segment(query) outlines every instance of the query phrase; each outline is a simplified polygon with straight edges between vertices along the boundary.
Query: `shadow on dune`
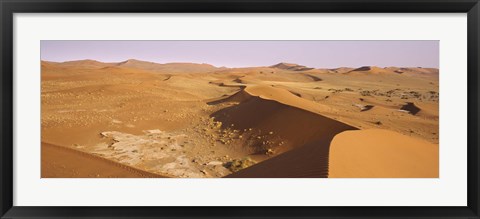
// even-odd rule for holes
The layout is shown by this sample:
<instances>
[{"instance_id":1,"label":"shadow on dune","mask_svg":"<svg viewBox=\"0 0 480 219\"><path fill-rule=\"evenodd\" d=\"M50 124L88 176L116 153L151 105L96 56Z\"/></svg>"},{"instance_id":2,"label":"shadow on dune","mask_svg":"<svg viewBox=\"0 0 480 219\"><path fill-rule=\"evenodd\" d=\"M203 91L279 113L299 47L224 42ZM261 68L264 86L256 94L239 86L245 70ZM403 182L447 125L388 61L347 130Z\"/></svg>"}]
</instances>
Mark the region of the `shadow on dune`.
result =
<instances>
[{"instance_id":1,"label":"shadow on dune","mask_svg":"<svg viewBox=\"0 0 480 219\"><path fill-rule=\"evenodd\" d=\"M375 106L373 105L366 105L362 108L364 109L361 109L362 112L370 110Z\"/></svg>"},{"instance_id":2,"label":"shadow on dune","mask_svg":"<svg viewBox=\"0 0 480 219\"><path fill-rule=\"evenodd\" d=\"M314 142L312 142L300 147L284 153L258 164L226 176L226 178L324 178L328 177L329 152L330 144L334 136L329 136Z\"/></svg>"},{"instance_id":3,"label":"shadow on dune","mask_svg":"<svg viewBox=\"0 0 480 219\"><path fill-rule=\"evenodd\" d=\"M289 92L298 97L302 97L302 95L301 94L297 92L289 91Z\"/></svg>"},{"instance_id":4,"label":"shadow on dune","mask_svg":"<svg viewBox=\"0 0 480 219\"><path fill-rule=\"evenodd\" d=\"M410 114L415 115L419 112L421 111L421 109L417 107L414 103L410 102L408 102L400 108L402 109L400 110L405 110L409 112Z\"/></svg>"},{"instance_id":5,"label":"shadow on dune","mask_svg":"<svg viewBox=\"0 0 480 219\"><path fill-rule=\"evenodd\" d=\"M319 81L324 81L322 79L316 76L308 74L303 74L308 77L314 81L316 82Z\"/></svg>"},{"instance_id":6,"label":"shadow on dune","mask_svg":"<svg viewBox=\"0 0 480 219\"><path fill-rule=\"evenodd\" d=\"M267 160L227 176L228 177L257 178L292 178L297 177L316 178L328 176L328 162L330 142L335 135L346 130L356 130L356 128L330 118L299 108L254 96L252 96L243 90L236 94L224 99L223 101L241 100L239 104L225 108L216 112L211 115L216 120L222 122L222 127L234 127L239 130L250 129L264 133L273 133L266 137L278 138L285 142L285 147L287 151Z\"/></svg>"}]
</instances>

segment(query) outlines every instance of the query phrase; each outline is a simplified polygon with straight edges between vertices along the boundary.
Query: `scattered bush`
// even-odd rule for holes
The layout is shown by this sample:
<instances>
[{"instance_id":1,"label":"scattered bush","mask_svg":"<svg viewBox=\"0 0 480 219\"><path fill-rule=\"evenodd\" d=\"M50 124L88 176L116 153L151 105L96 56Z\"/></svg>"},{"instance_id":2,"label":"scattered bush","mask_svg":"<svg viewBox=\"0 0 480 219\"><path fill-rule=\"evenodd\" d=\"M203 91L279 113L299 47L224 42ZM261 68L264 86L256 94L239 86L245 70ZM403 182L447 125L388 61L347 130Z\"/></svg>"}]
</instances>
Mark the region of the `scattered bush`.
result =
<instances>
[{"instance_id":1,"label":"scattered bush","mask_svg":"<svg viewBox=\"0 0 480 219\"><path fill-rule=\"evenodd\" d=\"M253 160L249 157L247 157L240 159L236 159L230 162L227 162L224 166L228 169L233 172L236 172L240 170L244 169L253 165L257 163L257 162Z\"/></svg>"}]
</instances>

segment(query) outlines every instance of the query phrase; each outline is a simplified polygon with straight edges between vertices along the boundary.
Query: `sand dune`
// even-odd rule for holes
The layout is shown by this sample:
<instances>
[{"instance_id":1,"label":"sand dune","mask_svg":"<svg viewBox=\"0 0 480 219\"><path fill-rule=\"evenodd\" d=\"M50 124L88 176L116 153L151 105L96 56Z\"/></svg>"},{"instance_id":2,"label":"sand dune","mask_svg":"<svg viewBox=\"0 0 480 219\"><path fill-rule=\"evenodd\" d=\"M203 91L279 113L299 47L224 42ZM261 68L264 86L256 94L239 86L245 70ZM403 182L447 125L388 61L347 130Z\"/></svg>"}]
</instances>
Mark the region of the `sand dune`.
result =
<instances>
[{"instance_id":1,"label":"sand dune","mask_svg":"<svg viewBox=\"0 0 480 219\"><path fill-rule=\"evenodd\" d=\"M132 59L121 62L116 62L108 63L100 62L93 60L82 60L62 62L52 62L42 61L42 66L47 67L57 67L62 68L91 69L99 69L109 67L113 68L114 67L118 69L122 68L129 69L134 69L146 72L165 73L199 73L212 72L223 69L208 64L186 63L167 63L163 64L152 62L143 61Z\"/></svg>"},{"instance_id":2,"label":"sand dune","mask_svg":"<svg viewBox=\"0 0 480 219\"><path fill-rule=\"evenodd\" d=\"M439 150L438 145L433 144L386 130L357 130L355 131L348 131L338 134L333 140L330 147L330 154L329 177L338 178L421 178L437 178L439 175Z\"/></svg>"},{"instance_id":3,"label":"sand dune","mask_svg":"<svg viewBox=\"0 0 480 219\"><path fill-rule=\"evenodd\" d=\"M346 71L345 70L342 72L349 74L357 75L374 74L378 74L382 75L387 74L397 74L406 76L427 77L438 77L439 72L438 69L432 68L409 67L408 68L404 67L403 68L395 67L388 67L382 68L374 66L364 66L362 67Z\"/></svg>"},{"instance_id":4,"label":"sand dune","mask_svg":"<svg viewBox=\"0 0 480 219\"><path fill-rule=\"evenodd\" d=\"M241 91L233 96L237 100L241 100L240 104L225 108L212 114L215 119L222 122L223 126L228 127L233 125L235 128L244 129L252 128L261 131L265 136L263 140L271 142L269 145L275 145L283 141L282 148L294 146L300 146L316 140L320 137L328 136L332 136L340 130L355 129L355 128L309 111L310 105L304 104L304 100L293 95L284 90L266 87L248 87L243 91Z\"/></svg>"},{"instance_id":5,"label":"sand dune","mask_svg":"<svg viewBox=\"0 0 480 219\"><path fill-rule=\"evenodd\" d=\"M341 68L328 69L327 68L328 72L337 73L346 73L351 71L355 69L354 68L344 67L339 67Z\"/></svg>"},{"instance_id":6,"label":"sand dune","mask_svg":"<svg viewBox=\"0 0 480 219\"><path fill-rule=\"evenodd\" d=\"M408 75L413 75L420 76L418 75L431 76L438 76L439 72L439 70L435 68L431 68L411 67L388 67L384 69L387 69L393 71L397 73Z\"/></svg>"},{"instance_id":7,"label":"sand dune","mask_svg":"<svg viewBox=\"0 0 480 219\"><path fill-rule=\"evenodd\" d=\"M132 59L116 64L119 66L138 69L146 70L159 73L199 73L212 72L221 69L209 64L184 63L171 63L161 64L152 62L148 62Z\"/></svg>"},{"instance_id":8,"label":"sand dune","mask_svg":"<svg viewBox=\"0 0 480 219\"><path fill-rule=\"evenodd\" d=\"M282 62L272 66L270 67L275 68L288 70L295 71L304 71L311 70L314 68L311 68L301 65L290 63L286 63Z\"/></svg>"},{"instance_id":9,"label":"sand dune","mask_svg":"<svg viewBox=\"0 0 480 219\"><path fill-rule=\"evenodd\" d=\"M330 140L337 134L345 130L353 130L357 128L348 125L309 111L310 106L302 99L293 95L282 89L261 86L246 87L245 89L223 100L226 101L239 101L238 105L225 108L211 115L225 127L234 127L243 130L255 129L259 133L255 137L262 136L258 139L252 138L246 133L244 138L254 143L247 148L248 152L255 154L262 154L270 150L276 153L284 153L256 165L232 174L226 177L326 177L328 172L328 153Z\"/></svg>"},{"instance_id":10,"label":"sand dune","mask_svg":"<svg viewBox=\"0 0 480 219\"><path fill-rule=\"evenodd\" d=\"M269 130L277 136L281 136L280 140L267 137L261 140L273 141L275 146L268 145L274 150L286 151L285 153L227 176L232 177L252 178L259 177L271 178L294 177L387 177L438 177L438 146L430 143L389 131L381 130L366 130L350 132L343 132L349 130L356 130L357 128L309 111L307 106L295 101L293 97L285 99L286 95L279 89L255 86L252 88L248 87L244 90L228 98L234 101L241 101L239 105L224 109L212 115L227 127L232 124L241 129L252 127L259 130ZM282 147L277 146L278 141L287 143ZM261 144L256 151L265 151ZM362 142L354 148L355 142ZM369 173L377 173L372 175L361 175ZM362 171L354 168L366 168ZM277 101L291 104L281 104ZM359 133L358 135L344 133ZM419 168L415 165L425 165ZM398 157L401 150L402 157ZM364 141L367 137L370 141Z\"/></svg>"},{"instance_id":11,"label":"sand dune","mask_svg":"<svg viewBox=\"0 0 480 219\"><path fill-rule=\"evenodd\" d=\"M158 178L162 176L137 169L103 158L69 148L50 144L42 142L41 157L41 166L42 164L41 175L42 178L120 178Z\"/></svg>"},{"instance_id":12,"label":"sand dune","mask_svg":"<svg viewBox=\"0 0 480 219\"><path fill-rule=\"evenodd\" d=\"M362 66L364 67L356 68L346 73L351 74L399 74L399 72L396 72L389 69L377 67L375 66Z\"/></svg>"}]
</instances>

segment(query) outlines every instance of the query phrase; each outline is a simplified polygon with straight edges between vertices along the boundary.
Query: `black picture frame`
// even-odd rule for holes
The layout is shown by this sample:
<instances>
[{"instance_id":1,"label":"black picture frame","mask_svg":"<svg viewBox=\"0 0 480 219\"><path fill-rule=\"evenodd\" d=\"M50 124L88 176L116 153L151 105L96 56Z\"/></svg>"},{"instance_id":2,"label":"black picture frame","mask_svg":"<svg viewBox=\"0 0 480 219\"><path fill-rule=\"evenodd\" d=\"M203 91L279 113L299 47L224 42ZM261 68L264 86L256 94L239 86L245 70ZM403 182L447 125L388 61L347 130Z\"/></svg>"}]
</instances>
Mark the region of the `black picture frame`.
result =
<instances>
[{"instance_id":1,"label":"black picture frame","mask_svg":"<svg viewBox=\"0 0 480 219\"><path fill-rule=\"evenodd\" d=\"M1 72L0 76L1 84L1 126L0 139L1 143L0 158L0 212L1 218L64 218L68 217L85 218L117 218L121 217L134 218L249 218L299 218L303 217L322 218L370 218L374 217L393 218L479 218L479 170L478 129L479 119L478 115L479 81L479 16L480 8L478 0L332 0L142 0L86 0L82 1L52 0L0 0L1 16L1 56L0 60ZM13 61L13 13L84 13L82 12L95 13L178 13L220 13L322 13L468 13L468 184L468 205L464 207L274 207L37 207L33 206L25 207L13 206L13 162L12 153L14 145L13 138Z\"/></svg>"}]
</instances>

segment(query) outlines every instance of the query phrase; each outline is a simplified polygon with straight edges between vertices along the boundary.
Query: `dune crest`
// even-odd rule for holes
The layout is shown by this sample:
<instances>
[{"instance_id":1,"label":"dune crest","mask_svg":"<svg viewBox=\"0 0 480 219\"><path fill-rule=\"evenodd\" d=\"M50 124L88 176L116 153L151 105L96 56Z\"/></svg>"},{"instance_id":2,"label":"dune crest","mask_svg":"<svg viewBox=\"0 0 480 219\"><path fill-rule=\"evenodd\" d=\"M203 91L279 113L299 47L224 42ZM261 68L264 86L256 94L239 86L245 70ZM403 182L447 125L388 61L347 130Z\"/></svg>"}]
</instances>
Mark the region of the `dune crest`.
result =
<instances>
[{"instance_id":1,"label":"dune crest","mask_svg":"<svg viewBox=\"0 0 480 219\"><path fill-rule=\"evenodd\" d=\"M244 91L253 96L256 96L268 100L273 100L278 102L284 104L306 110L311 112L318 113L324 111L328 111L329 107L322 105L323 104L313 102L302 98L296 95L285 89L277 88L269 86L259 85L253 85L251 86L247 86Z\"/></svg>"}]
</instances>

